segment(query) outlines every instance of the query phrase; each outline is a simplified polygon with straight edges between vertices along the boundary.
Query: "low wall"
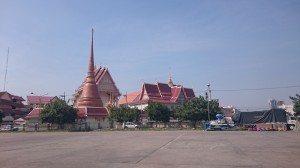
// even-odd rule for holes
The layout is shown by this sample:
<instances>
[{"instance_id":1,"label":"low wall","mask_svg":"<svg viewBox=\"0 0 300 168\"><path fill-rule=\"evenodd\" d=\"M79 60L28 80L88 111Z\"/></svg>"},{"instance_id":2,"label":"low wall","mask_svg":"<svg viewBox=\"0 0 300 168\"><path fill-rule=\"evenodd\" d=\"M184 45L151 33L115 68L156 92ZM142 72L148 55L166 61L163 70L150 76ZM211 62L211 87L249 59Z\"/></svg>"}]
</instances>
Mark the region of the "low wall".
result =
<instances>
[{"instance_id":1,"label":"low wall","mask_svg":"<svg viewBox=\"0 0 300 168\"><path fill-rule=\"evenodd\" d=\"M293 130L297 131L300 131L300 121L298 119L296 122L295 129Z\"/></svg>"}]
</instances>

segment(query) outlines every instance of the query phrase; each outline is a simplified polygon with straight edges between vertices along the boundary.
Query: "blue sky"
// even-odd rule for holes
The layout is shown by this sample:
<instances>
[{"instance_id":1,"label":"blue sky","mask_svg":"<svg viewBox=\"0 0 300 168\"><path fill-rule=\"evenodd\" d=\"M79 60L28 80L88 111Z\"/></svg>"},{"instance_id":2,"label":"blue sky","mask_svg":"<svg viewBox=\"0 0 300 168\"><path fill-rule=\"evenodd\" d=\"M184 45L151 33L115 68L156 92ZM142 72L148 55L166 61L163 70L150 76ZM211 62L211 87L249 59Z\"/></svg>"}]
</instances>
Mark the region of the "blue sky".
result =
<instances>
[{"instance_id":1,"label":"blue sky","mask_svg":"<svg viewBox=\"0 0 300 168\"><path fill-rule=\"evenodd\" d=\"M3 90L7 49L10 48L6 88L11 93L25 97L31 92L38 94L60 95L64 92L71 96L84 79L87 70L91 36L91 29L95 28L94 39L94 49L96 66L107 66L118 87L122 93L139 90L143 81L153 83L157 81L167 82L170 72L174 82L194 89L199 94L204 95L206 84L211 83L212 98L220 100L221 106L233 105L241 109L257 110L268 107L268 99L272 98L290 103L289 97L300 93L300 65L300 1L296 0L217 0L213 1L191 0L187 1L181 0L92 0L83 1L75 0L0 0L0 89ZM251 89L284 87L286 86L299 86L288 88L247 91L220 91L227 90Z\"/></svg>"}]
</instances>

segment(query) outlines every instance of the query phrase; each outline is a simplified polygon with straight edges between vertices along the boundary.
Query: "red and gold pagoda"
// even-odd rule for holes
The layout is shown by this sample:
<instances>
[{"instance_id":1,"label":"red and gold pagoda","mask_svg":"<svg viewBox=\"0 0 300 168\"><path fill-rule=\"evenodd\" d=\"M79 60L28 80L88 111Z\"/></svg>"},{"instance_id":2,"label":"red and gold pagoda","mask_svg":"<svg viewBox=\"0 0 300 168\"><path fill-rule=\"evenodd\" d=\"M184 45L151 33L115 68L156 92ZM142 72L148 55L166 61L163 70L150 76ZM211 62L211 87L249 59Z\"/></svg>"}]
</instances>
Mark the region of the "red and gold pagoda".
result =
<instances>
[{"instance_id":1,"label":"red and gold pagoda","mask_svg":"<svg viewBox=\"0 0 300 168\"><path fill-rule=\"evenodd\" d=\"M88 117L95 118L97 121L101 118L105 118L108 114L108 110L103 105L103 103L98 93L98 88L95 81L94 57L93 44L93 31L92 29L92 33L91 50L90 57L87 75L85 82L83 86L82 93L77 104L78 112L78 117L81 118L90 118Z\"/></svg>"}]
</instances>

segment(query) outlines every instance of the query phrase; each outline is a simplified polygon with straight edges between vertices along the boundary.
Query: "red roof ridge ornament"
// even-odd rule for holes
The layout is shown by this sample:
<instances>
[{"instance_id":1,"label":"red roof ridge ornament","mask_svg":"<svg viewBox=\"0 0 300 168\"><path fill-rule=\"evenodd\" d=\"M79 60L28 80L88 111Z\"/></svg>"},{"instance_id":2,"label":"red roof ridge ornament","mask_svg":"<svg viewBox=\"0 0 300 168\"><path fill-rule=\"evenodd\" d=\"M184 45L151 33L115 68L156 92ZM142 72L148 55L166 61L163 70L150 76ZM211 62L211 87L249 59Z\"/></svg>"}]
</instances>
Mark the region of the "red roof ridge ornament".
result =
<instances>
[{"instance_id":1,"label":"red roof ridge ornament","mask_svg":"<svg viewBox=\"0 0 300 168\"><path fill-rule=\"evenodd\" d=\"M92 28L92 33L91 50L89 64L86 80L84 84L82 94L79 100L78 106L91 107L103 107L103 104L101 99L98 93L98 89L95 80L95 76L94 67L95 69L94 62L93 41L93 35L94 31Z\"/></svg>"}]
</instances>

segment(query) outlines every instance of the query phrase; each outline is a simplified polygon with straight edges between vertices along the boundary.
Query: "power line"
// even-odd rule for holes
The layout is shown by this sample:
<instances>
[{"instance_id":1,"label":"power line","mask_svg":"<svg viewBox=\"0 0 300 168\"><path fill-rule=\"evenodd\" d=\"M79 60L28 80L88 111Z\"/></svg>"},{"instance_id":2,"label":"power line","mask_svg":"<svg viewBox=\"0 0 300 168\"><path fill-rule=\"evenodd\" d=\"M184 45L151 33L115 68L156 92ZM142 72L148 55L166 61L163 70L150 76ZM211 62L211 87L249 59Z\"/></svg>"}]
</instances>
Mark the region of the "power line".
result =
<instances>
[{"instance_id":1,"label":"power line","mask_svg":"<svg viewBox=\"0 0 300 168\"><path fill-rule=\"evenodd\" d=\"M300 85L296 85L292 86L288 86L274 87L261 88L257 88L243 89L235 89L221 90L212 90L215 91L248 91L263 90L269 90L282 89L291 88L295 88L300 87Z\"/></svg>"},{"instance_id":2,"label":"power line","mask_svg":"<svg viewBox=\"0 0 300 168\"><path fill-rule=\"evenodd\" d=\"M258 88L254 88L240 89L222 89L218 90L220 89L212 90L213 91L227 92L231 91L229 92L244 91L252 91L267 90L273 90L280 89L295 88L300 88L300 85L295 85L291 86L287 86L273 87ZM206 92L204 91L197 91L196 93L202 92Z\"/></svg>"}]
</instances>

